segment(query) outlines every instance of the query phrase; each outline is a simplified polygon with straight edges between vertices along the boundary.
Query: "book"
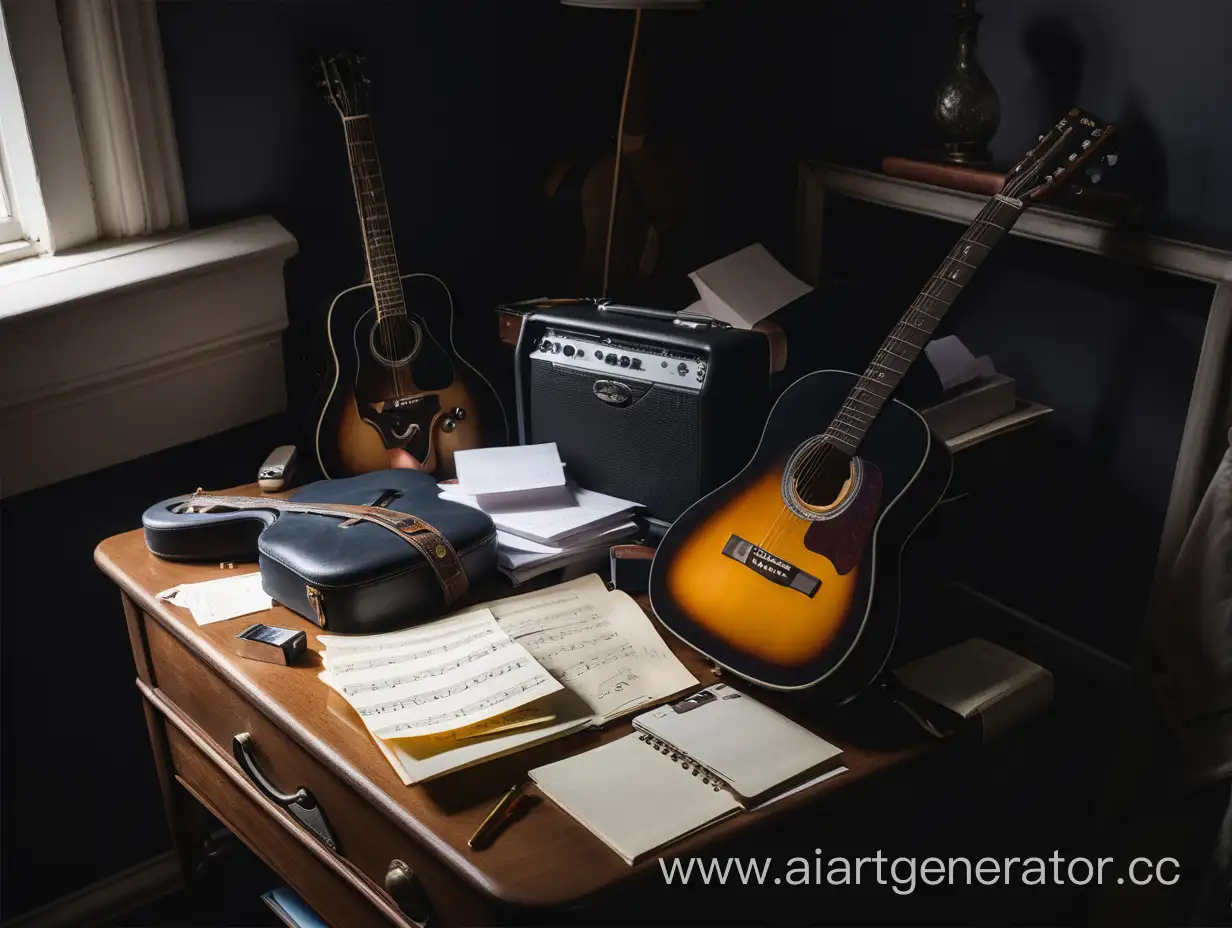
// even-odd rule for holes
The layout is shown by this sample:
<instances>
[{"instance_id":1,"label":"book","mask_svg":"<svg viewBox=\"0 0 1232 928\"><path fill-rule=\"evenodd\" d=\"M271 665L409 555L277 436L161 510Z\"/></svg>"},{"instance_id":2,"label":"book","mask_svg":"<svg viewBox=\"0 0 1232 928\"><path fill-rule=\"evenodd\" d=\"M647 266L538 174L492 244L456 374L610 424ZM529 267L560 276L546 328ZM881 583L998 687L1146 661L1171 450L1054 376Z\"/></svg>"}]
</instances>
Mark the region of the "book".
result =
<instances>
[{"instance_id":1,"label":"book","mask_svg":"<svg viewBox=\"0 0 1232 928\"><path fill-rule=\"evenodd\" d=\"M920 410L920 414L938 438L947 441L1009 414L1014 410L1016 401L1016 383L1014 379L1000 374L995 374L990 377L971 382L936 404Z\"/></svg>"},{"instance_id":2,"label":"book","mask_svg":"<svg viewBox=\"0 0 1232 928\"><path fill-rule=\"evenodd\" d=\"M903 686L964 720L978 723L984 742L1039 713L1050 705L1053 697L1053 677L1049 671L1026 658L982 638L972 638L911 662L893 671L894 675Z\"/></svg>"},{"instance_id":3,"label":"book","mask_svg":"<svg viewBox=\"0 0 1232 928\"><path fill-rule=\"evenodd\" d=\"M672 843L746 809L758 809L844 771L840 749L750 697L721 683L681 700L638 715L633 722L635 733L572 757L531 770L529 776L541 791L631 865Z\"/></svg>"},{"instance_id":4,"label":"book","mask_svg":"<svg viewBox=\"0 0 1232 928\"><path fill-rule=\"evenodd\" d=\"M317 915L298 894L288 887L281 886L262 894L261 899L272 912L289 928L327 928L326 922Z\"/></svg>"}]
</instances>

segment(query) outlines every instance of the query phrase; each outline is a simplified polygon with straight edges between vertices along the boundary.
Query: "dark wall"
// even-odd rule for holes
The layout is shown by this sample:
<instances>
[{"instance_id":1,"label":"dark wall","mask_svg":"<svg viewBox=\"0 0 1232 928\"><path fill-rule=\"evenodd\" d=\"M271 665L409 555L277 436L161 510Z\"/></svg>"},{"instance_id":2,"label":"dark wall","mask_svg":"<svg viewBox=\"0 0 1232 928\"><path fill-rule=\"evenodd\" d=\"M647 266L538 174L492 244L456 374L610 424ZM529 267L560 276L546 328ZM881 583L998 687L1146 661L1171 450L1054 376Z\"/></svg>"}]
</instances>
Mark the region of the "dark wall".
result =
<instances>
[{"instance_id":1,"label":"dark wall","mask_svg":"<svg viewBox=\"0 0 1232 928\"><path fill-rule=\"evenodd\" d=\"M1060 114L1075 103L1117 124L1122 134L1122 159L1108 181L1144 195L1159 224L1222 238L1232 237L1232 125L1227 118L1232 91L1232 5L1215 0L1175 0L1164 5L1150 0L992 0L977 5L983 16L979 31L980 61L1000 95L1003 121L991 148L1001 164L1012 164ZM830 19L813 37L819 119L809 121L802 139L805 148L841 162L876 168L886 153L913 154L929 143L932 96L952 60L954 30L948 14L958 5L950 0L890 0L876 3L829 3Z\"/></svg>"}]
</instances>

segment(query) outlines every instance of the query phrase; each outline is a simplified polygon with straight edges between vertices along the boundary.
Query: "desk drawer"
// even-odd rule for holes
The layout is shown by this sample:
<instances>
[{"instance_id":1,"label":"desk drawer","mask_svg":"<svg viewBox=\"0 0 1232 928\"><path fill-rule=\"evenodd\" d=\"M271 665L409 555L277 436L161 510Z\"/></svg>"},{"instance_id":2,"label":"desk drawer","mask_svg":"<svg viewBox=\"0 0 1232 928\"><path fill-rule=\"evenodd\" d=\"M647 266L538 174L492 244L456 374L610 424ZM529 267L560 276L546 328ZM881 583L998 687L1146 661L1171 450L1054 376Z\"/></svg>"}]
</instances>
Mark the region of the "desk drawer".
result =
<instances>
[{"instance_id":1,"label":"desk drawer","mask_svg":"<svg viewBox=\"0 0 1232 928\"><path fill-rule=\"evenodd\" d=\"M346 872L345 864L337 860L330 866L329 857L313 850L296 831L298 826L285 820L282 812L252 788L230 777L217 761L207 755L208 746L186 726L164 711L171 721L166 727L168 744L177 781L260 857L268 862L277 862L280 875L329 923L340 928L388 928L392 925L406 925L374 888L366 887L362 879Z\"/></svg>"},{"instance_id":2,"label":"desk drawer","mask_svg":"<svg viewBox=\"0 0 1232 928\"><path fill-rule=\"evenodd\" d=\"M296 829L304 842L311 842L324 854L342 858L373 887L384 887L394 861L403 861L416 877L408 913L417 918L426 908L433 928L491 923L496 919L479 896L372 805L362 793L338 777L186 648L158 622L145 615L146 637L157 695L174 704L171 708L195 726L228 770L258 794L262 795L233 757L234 738L246 732L252 756L264 777L278 789L290 794L303 787L311 793L337 843L336 854L279 806L262 796L264 804ZM383 900L396 907L396 902L382 891L376 891Z\"/></svg>"}]
</instances>

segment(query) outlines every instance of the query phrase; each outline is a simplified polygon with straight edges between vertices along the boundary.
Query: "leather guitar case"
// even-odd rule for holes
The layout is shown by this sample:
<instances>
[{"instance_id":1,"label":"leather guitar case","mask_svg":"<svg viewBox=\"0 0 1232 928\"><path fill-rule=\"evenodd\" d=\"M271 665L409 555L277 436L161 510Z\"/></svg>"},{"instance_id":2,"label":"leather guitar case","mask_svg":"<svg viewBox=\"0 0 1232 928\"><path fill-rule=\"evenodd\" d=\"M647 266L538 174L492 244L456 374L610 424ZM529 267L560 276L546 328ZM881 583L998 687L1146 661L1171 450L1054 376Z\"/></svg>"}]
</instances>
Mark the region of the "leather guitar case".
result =
<instances>
[{"instance_id":1,"label":"leather guitar case","mask_svg":"<svg viewBox=\"0 0 1232 928\"><path fill-rule=\"evenodd\" d=\"M258 560L265 593L329 632L368 634L402 628L444 613L496 567L496 533L490 517L474 508L439 498L437 484L430 475L402 468L307 484L288 499L268 497L236 497L199 493L167 499L149 508L143 515L144 538L151 553L168 560L217 562Z\"/></svg>"}]
</instances>

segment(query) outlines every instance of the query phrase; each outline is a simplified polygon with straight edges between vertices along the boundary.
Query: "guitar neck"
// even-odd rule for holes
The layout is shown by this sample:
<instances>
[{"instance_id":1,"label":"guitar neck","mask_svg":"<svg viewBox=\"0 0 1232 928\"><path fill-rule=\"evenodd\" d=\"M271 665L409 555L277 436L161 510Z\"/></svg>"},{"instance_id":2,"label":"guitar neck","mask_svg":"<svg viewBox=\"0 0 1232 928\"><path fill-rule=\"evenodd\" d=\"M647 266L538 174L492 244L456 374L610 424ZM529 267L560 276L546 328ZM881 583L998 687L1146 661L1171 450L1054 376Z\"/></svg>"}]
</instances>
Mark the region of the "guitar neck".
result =
<instances>
[{"instance_id":1,"label":"guitar neck","mask_svg":"<svg viewBox=\"0 0 1232 928\"><path fill-rule=\"evenodd\" d=\"M999 195L987 203L916 298L877 352L825 433L825 440L849 454L855 454L868 429L935 331L945 314L991 251L1006 235L1026 207L1025 201Z\"/></svg>"},{"instance_id":2,"label":"guitar neck","mask_svg":"<svg viewBox=\"0 0 1232 928\"><path fill-rule=\"evenodd\" d=\"M346 138L348 156L365 245L369 275L373 290L379 320L406 313L387 200L370 115L342 116Z\"/></svg>"},{"instance_id":3,"label":"guitar neck","mask_svg":"<svg viewBox=\"0 0 1232 928\"><path fill-rule=\"evenodd\" d=\"M191 509L220 507L230 509L255 510L259 509L303 513L311 513L342 518L354 518L358 517L375 518L385 522L395 522L403 518L403 514L388 509L370 506L327 503L308 503L267 497L221 496L198 493L185 503Z\"/></svg>"}]
</instances>

